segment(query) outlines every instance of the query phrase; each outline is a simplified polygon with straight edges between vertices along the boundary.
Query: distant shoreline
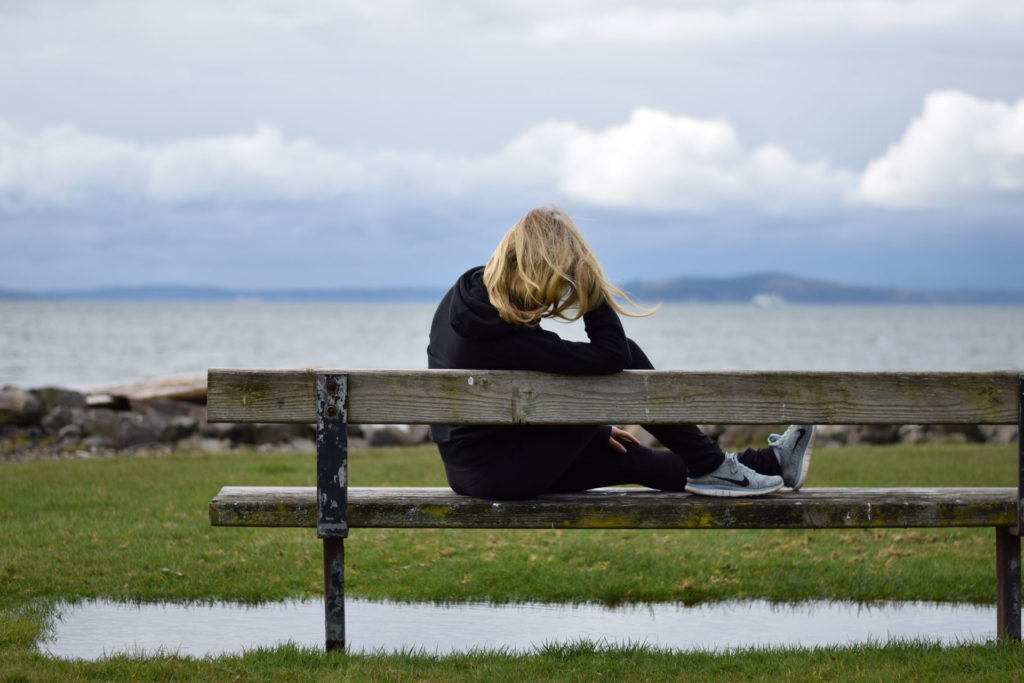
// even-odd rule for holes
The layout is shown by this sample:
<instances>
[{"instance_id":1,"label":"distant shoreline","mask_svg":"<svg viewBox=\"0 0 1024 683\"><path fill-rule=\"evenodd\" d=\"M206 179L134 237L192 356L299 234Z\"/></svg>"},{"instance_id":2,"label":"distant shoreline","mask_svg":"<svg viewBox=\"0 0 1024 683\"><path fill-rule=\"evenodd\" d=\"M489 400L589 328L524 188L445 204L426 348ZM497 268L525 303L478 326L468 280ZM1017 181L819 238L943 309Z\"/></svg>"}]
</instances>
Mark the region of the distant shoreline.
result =
<instances>
[{"instance_id":1,"label":"distant shoreline","mask_svg":"<svg viewBox=\"0 0 1024 683\"><path fill-rule=\"evenodd\" d=\"M734 277L682 277L656 281L639 281L627 283L621 287L634 299L643 303L695 303L750 304L766 307L790 304L911 305L1024 305L1024 291L1004 290L919 290L889 287L855 286L776 273L761 273ZM124 286L75 290L27 291L0 289L0 301L251 302L261 303L288 302L415 303L436 302L443 295L445 287L401 287L312 289L244 289L171 285L153 286Z\"/></svg>"}]
</instances>

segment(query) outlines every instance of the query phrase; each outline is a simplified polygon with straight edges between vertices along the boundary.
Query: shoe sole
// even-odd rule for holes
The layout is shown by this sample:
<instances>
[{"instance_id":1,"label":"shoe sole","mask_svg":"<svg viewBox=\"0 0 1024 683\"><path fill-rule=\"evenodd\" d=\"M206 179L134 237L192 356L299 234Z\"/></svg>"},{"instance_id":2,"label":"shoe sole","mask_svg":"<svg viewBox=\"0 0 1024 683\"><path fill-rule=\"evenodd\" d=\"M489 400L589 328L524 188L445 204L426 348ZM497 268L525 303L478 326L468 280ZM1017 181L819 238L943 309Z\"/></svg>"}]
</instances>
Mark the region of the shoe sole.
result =
<instances>
[{"instance_id":1,"label":"shoe sole","mask_svg":"<svg viewBox=\"0 0 1024 683\"><path fill-rule=\"evenodd\" d=\"M816 430L812 427L811 435L805 448L801 465L800 472L795 483L791 488L794 491L799 490L804 484L807 474L812 453Z\"/></svg>"},{"instance_id":2,"label":"shoe sole","mask_svg":"<svg viewBox=\"0 0 1024 683\"><path fill-rule=\"evenodd\" d=\"M714 497L752 497L775 492L783 488L783 483L776 487L765 489L714 488L702 488L686 484L685 491L693 494Z\"/></svg>"}]
</instances>

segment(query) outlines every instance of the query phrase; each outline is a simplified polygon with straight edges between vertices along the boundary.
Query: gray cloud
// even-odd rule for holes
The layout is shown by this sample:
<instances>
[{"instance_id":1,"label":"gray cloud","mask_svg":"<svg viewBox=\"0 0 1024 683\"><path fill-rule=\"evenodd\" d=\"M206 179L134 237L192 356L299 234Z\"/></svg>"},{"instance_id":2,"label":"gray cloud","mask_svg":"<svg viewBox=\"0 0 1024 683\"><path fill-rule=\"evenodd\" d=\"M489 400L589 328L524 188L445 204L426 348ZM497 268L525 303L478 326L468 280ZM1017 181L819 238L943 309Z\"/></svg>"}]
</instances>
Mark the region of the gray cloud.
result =
<instances>
[{"instance_id":1,"label":"gray cloud","mask_svg":"<svg viewBox=\"0 0 1024 683\"><path fill-rule=\"evenodd\" d=\"M853 0L843 2L832 0L762 0L726 4L719 2L687 2L684 6L634 5L625 9L615 7L606 9L598 3L587 3L553 18L538 18L533 30L536 39L543 42L570 43L673 43L706 44L764 39L789 40L832 34L847 36L851 33L883 33L899 30L933 30L937 28L960 27L969 23L996 23L1022 20L1024 8L1017 4L993 0Z\"/></svg>"}]
</instances>

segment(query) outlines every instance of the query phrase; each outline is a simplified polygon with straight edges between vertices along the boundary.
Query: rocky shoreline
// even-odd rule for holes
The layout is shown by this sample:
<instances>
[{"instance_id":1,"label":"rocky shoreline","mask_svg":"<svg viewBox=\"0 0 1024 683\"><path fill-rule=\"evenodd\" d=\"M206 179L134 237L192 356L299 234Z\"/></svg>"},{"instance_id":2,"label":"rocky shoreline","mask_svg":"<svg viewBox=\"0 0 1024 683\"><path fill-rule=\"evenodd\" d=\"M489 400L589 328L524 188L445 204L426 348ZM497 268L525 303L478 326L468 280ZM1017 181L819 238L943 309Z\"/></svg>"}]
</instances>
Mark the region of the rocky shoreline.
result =
<instances>
[{"instance_id":1,"label":"rocky shoreline","mask_svg":"<svg viewBox=\"0 0 1024 683\"><path fill-rule=\"evenodd\" d=\"M239 424L209 423L206 418L205 378L183 387L170 382L163 391L137 385L115 391L86 392L54 387L27 389L7 386L0 389L0 461L68 457L86 457L143 452L170 452L181 447L217 453L246 448L269 451L315 451L315 434L312 425L290 424ZM819 427L818 446L907 443L916 444L934 441L973 443L1012 443L1019 438L1017 426L967 425L937 426L856 425ZM407 446L430 443L426 425L394 426L349 426L350 445L376 447ZM763 443L769 432L782 430L785 426L740 426L704 425L705 431L729 450ZM630 427L645 443L654 444L653 439L639 427Z\"/></svg>"}]
</instances>

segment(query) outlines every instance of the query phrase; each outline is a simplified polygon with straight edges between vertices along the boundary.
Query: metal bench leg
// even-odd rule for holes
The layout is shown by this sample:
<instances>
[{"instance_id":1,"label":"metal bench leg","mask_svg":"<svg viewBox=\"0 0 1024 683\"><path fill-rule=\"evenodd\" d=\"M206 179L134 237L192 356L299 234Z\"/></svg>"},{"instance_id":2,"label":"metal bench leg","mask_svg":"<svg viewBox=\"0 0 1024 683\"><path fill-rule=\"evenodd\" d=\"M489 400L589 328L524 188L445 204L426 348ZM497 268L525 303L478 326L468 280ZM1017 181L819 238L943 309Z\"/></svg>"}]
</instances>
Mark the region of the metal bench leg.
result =
<instances>
[{"instance_id":1,"label":"metal bench leg","mask_svg":"<svg viewBox=\"0 0 1024 683\"><path fill-rule=\"evenodd\" d=\"M330 652L335 649L344 650L345 646L345 598L344 575L344 538L323 538L324 560L324 578L326 651Z\"/></svg>"},{"instance_id":2,"label":"metal bench leg","mask_svg":"<svg viewBox=\"0 0 1024 683\"><path fill-rule=\"evenodd\" d=\"M344 539L348 534L347 513L347 376L335 374L317 374L317 499L318 511L317 534L323 541L324 562L325 646L327 651L345 648L344 598Z\"/></svg>"},{"instance_id":3,"label":"metal bench leg","mask_svg":"<svg viewBox=\"0 0 1024 683\"><path fill-rule=\"evenodd\" d=\"M997 632L1000 639L1011 639L1020 643L1022 634L1021 621L1021 567L1020 534L1024 529L1024 373L1018 377L1018 468L1017 524L1015 528L996 527L997 542Z\"/></svg>"},{"instance_id":4,"label":"metal bench leg","mask_svg":"<svg viewBox=\"0 0 1024 683\"><path fill-rule=\"evenodd\" d=\"M1012 533L1010 529L996 526L997 576L997 634L1000 639L1010 639L1021 642L1021 567L1020 538Z\"/></svg>"}]
</instances>

